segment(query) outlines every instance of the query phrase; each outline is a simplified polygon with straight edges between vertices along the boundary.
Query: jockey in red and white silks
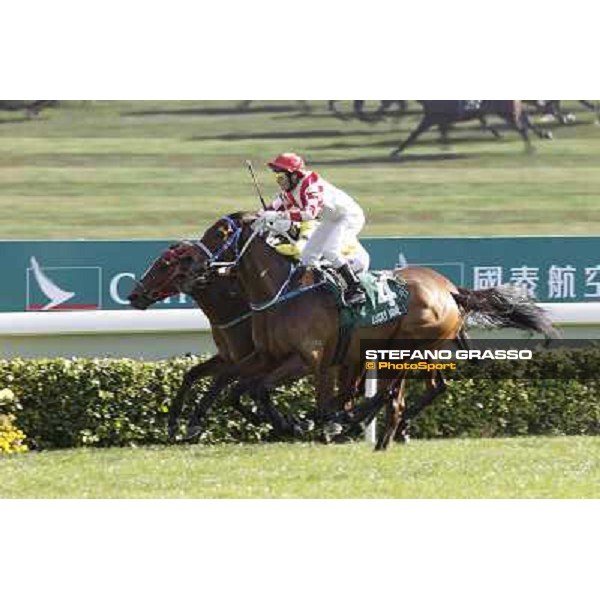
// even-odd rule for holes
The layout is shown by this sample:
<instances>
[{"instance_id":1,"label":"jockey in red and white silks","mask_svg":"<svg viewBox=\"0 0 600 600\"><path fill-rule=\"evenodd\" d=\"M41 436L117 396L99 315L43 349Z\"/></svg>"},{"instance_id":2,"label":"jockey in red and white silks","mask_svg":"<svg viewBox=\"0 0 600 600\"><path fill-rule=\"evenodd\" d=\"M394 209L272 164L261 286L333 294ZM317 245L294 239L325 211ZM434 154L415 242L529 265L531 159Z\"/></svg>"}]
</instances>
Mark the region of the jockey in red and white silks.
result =
<instances>
[{"instance_id":1,"label":"jockey in red and white silks","mask_svg":"<svg viewBox=\"0 0 600 600\"><path fill-rule=\"evenodd\" d=\"M321 259L328 261L338 270L348 285L346 301L351 304L362 302L364 298L364 292L354 272L349 266L342 253L344 245L357 238L365 223L364 211L349 195L325 180L316 172L307 170L304 160L296 154L288 153L278 156L267 165L275 172L277 182L282 190L261 214L277 228L283 231L292 222L317 220L319 224L307 242L301 254L300 261L307 266L313 266ZM368 254L366 263L365 271L368 267Z\"/></svg>"}]
</instances>

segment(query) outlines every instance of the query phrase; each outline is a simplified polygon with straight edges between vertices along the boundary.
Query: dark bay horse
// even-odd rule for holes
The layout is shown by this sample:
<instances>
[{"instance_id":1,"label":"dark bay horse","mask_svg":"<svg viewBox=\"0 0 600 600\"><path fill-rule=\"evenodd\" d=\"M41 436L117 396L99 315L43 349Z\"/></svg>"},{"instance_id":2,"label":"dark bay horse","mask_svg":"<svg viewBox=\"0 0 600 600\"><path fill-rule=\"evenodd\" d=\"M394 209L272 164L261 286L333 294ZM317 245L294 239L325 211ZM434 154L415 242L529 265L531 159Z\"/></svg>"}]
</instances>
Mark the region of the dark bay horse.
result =
<instances>
[{"instance_id":1,"label":"dark bay horse","mask_svg":"<svg viewBox=\"0 0 600 600\"><path fill-rule=\"evenodd\" d=\"M240 377L256 386L257 393L262 394L288 381L312 373L318 381L335 362L339 333L339 313L334 295L318 284L303 284L303 277L297 278L296 267L272 248L263 237L265 223L251 213L235 213L219 220L205 232L200 242L205 254L195 268L200 275L213 274L224 267L235 270L252 309L252 335L255 347L254 353L240 364L238 370ZM478 291L460 290L442 275L428 268L406 267L393 272L394 277L406 283L409 293L408 312L396 320L376 326L358 328L352 332L346 352L339 360L346 369L349 383L357 381L362 375L360 340L410 340L415 348L433 349L449 340L460 340L466 314L479 312L498 317L499 326L516 326L546 333L552 327L539 311L514 302L500 288ZM377 443L378 450L387 447L401 421L403 402L397 401L398 393L384 434ZM360 420L370 419L391 393L386 389L364 407L356 410L353 425ZM326 416L331 399L323 396L323 388L317 385L317 405L322 416ZM444 387L434 382L420 403L425 405Z\"/></svg>"},{"instance_id":2,"label":"dark bay horse","mask_svg":"<svg viewBox=\"0 0 600 600\"><path fill-rule=\"evenodd\" d=\"M528 133L530 129L541 138L551 138L551 134L532 124L520 100L489 100L475 101L453 100L418 100L423 108L423 115L419 124L390 156L396 156L426 131L432 127L437 126L440 130L443 141L447 141L449 128L452 124L476 119L486 126L499 138L499 133L495 128L487 126L486 117L490 115L495 115L501 118L520 134L528 150L531 150L531 144Z\"/></svg>"},{"instance_id":3,"label":"dark bay horse","mask_svg":"<svg viewBox=\"0 0 600 600\"><path fill-rule=\"evenodd\" d=\"M189 422L187 438L191 439L200 433L200 423L223 389L232 381L231 368L253 353L254 347L252 338L251 309L236 277L217 277L209 286L207 281L196 279L194 287L183 289L188 278L190 268L200 251L192 242L182 242L172 246L155 260L128 296L131 306L143 311L156 302L185 291L190 295L209 320L212 335L218 350L218 354L192 367L186 374L169 411L169 436L174 439L178 430L178 422L186 399L195 381L205 377L213 377L216 381L196 405ZM294 423L287 420L275 409L266 395L261 406L266 417L272 424L277 435L284 436L293 431ZM232 396L236 408L251 422L257 423L256 415L242 406L238 397Z\"/></svg>"}]
</instances>

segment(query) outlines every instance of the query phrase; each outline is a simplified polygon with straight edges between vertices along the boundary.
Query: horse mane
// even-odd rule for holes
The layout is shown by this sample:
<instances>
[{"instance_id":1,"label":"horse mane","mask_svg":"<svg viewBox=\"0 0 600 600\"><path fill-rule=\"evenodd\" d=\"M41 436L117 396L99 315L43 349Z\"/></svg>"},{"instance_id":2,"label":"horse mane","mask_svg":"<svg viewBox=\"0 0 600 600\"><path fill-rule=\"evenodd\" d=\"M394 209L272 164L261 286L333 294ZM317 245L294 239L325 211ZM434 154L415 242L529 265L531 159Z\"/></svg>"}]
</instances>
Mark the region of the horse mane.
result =
<instances>
[{"instance_id":1,"label":"horse mane","mask_svg":"<svg viewBox=\"0 0 600 600\"><path fill-rule=\"evenodd\" d=\"M256 212L246 211L238 211L227 215L230 219L243 224L254 221L257 217Z\"/></svg>"}]
</instances>

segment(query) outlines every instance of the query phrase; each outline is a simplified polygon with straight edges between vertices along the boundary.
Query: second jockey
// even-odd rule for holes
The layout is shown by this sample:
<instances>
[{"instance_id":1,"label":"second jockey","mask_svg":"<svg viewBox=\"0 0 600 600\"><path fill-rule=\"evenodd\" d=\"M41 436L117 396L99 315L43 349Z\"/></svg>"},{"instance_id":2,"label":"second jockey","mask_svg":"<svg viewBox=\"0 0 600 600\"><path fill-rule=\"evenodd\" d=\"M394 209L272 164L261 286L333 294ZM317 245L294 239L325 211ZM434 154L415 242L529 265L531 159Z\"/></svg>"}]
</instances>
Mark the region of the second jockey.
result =
<instances>
[{"instance_id":1,"label":"second jockey","mask_svg":"<svg viewBox=\"0 0 600 600\"><path fill-rule=\"evenodd\" d=\"M363 211L354 199L322 178L318 173L308 170L302 157L292 153L283 153L267 164L274 173L281 191L261 214L281 231L287 230L293 222L317 220L318 224L303 250L300 257L301 263L307 266L313 266L321 259L328 261L340 274L347 285L344 300L348 305L359 304L365 301L365 293L356 275L342 255L342 250L345 242L350 238L356 238L366 222Z\"/></svg>"}]
</instances>

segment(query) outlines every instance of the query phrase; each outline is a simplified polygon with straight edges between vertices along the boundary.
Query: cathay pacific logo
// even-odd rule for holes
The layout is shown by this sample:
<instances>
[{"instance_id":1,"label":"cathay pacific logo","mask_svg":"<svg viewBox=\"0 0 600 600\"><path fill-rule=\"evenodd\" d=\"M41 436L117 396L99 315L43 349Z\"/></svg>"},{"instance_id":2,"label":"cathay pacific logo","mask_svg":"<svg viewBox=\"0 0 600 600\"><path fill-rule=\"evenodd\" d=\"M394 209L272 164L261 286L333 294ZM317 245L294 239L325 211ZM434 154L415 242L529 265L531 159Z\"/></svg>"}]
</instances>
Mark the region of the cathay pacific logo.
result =
<instances>
[{"instance_id":1,"label":"cathay pacific logo","mask_svg":"<svg viewBox=\"0 0 600 600\"><path fill-rule=\"evenodd\" d=\"M41 267L36 257L30 256L30 266L27 270L27 310L41 311L60 310L91 310L101 308L101 267Z\"/></svg>"}]
</instances>

